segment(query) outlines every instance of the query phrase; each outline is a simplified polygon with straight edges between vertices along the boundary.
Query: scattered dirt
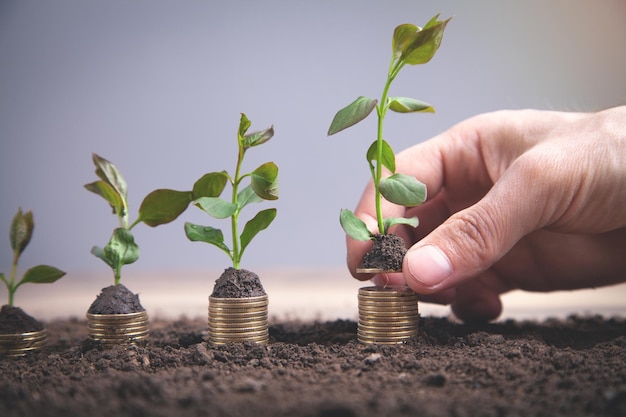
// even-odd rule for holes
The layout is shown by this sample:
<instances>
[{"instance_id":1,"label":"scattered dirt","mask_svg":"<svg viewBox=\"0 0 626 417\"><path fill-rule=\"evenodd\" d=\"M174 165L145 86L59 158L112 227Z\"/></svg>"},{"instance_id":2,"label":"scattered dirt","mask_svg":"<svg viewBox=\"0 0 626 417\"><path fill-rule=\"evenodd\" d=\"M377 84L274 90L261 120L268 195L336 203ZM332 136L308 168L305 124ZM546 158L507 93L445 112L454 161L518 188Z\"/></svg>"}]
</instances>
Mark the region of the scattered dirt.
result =
<instances>
[{"instance_id":1,"label":"scattered dirt","mask_svg":"<svg viewBox=\"0 0 626 417\"><path fill-rule=\"evenodd\" d=\"M330 416L339 417L362 416L626 416L626 320L597 317L572 317L566 320L550 320L540 323L511 321L482 325L461 325L442 318L421 318L419 337L405 345L391 346L362 345L356 342L356 322L343 320L316 323L278 322L270 326L270 344L263 346L251 344L235 344L213 347L206 344L206 319L153 320L150 341L142 345L102 350L83 344L87 334L85 321L76 319L46 322L50 341L44 350L20 359L0 359L0 413L3 417L24 416L134 416Z\"/></svg>"},{"instance_id":2,"label":"scattered dirt","mask_svg":"<svg viewBox=\"0 0 626 417\"><path fill-rule=\"evenodd\" d=\"M375 234L374 236L372 248L364 257L359 268L375 268L387 271L401 271L403 259L407 250L403 239L394 234Z\"/></svg>"},{"instance_id":3,"label":"scattered dirt","mask_svg":"<svg viewBox=\"0 0 626 417\"><path fill-rule=\"evenodd\" d=\"M243 298L267 295L257 274L244 269L235 269L231 267L226 269L216 281L211 297L220 298Z\"/></svg>"},{"instance_id":4,"label":"scattered dirt","mask_svg":"<svg viewBox=\"0 0 626 417\"><path fill-rule=\"evenodd\" d=\"M3 305L0 310L0 334L14 334L38 331L43 330L44 326L37 320L24 312L21 308L8 305Z\"/></svg>"},{"instance_id":5,"label":"scattered dirt","mask_svg":"<svg viewBox=\"0 0 626 417\"><path fill-rule=\"evenodd\" d=\"M100 293L88 309L88 314L122 314L135 313L145 311L144 307L140 303L138 295L134 294L123 285L119 284L103 288Z\"/></svg>"}]
</instances>

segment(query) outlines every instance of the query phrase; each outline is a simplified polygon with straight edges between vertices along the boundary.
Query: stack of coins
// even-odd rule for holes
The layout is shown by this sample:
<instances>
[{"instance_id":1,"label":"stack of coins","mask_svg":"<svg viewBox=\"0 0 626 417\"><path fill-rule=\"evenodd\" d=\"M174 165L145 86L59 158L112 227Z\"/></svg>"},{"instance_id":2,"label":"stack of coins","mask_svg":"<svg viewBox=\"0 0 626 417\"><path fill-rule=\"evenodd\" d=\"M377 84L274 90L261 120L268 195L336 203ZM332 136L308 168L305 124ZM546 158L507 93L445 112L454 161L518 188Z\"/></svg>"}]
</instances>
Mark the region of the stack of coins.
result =
<instances>
[{"instance_id":1,"label":"stack of coins","mask_svg":"<svg viewBox=\"0 0 626 417\"><path fill-rule=\"evenodd\" d=\"M381 288L377 287L364 287L359 289L358 298L359 317L357 337L359 342L366 344L396 344L403 343L417 335L419 322L417 294L406 287Z\"/></svg>"},{"instance_id":2,"label":"stack of coins","mask_svg":"<svg viewBox=\"0 0 626 417\"><path fill-rule=\"evenodd\" d=\"M149 332L149 319L146 311L122 314L91 314L87 313L88 325L88 333L90 338L100 342L103 347L111 347L117 345L123 345L130 344L141 341L148 338Z\"/></svg>"},{"instance_id":3,"label":"stack of coins","mask_svg":"<svg viewBox=\"0 0 626 417\"><path fill-rule=\"evenodd\" d=\"M268 295L263 296L243 298L225 298L209 297L208 326L208 332L209 342L214 345L219 345L231 342L241 342L248 341L266 345L269 341L268 316Z\"/></svg>"},{"instance_id":4,"label":"stack of coins","mask_svg":"<svg viewBox=\"0 0 626 417\"><path fill-rule=\"evenodd\" d=\"M39 331L11 334L0 334L0 356L7 357L20 357L29 352L41 349L45 346L47 337L45 329Z\"/></svg>"}]
</instances>

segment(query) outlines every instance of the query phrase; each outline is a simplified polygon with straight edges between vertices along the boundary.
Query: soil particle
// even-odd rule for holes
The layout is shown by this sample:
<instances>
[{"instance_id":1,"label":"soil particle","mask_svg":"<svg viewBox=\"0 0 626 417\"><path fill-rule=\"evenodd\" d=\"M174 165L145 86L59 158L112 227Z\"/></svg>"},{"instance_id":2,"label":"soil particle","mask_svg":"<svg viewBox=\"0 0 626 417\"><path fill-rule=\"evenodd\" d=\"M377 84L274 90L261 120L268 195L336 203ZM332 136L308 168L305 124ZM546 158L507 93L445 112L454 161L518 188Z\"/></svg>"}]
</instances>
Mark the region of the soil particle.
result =
<instances>
[{"instance_id":1,"label":"soil particle","mask_svg":"<svg viewBox=\"0 0 626 417\"><path fill-rule=\"evenodd\" d=\"M231 267L226 269L216 281L211 297L220 298L241 298L254 297L266 295L265 291L257 274L244 269L236 269Z\"/></svg>"},{"instance_id":2,"label":"soil particle","mask_svg":"<svg viewBox=\"0 0 626 417\"><path fill-rule=\"evenodd\" d=\"M44 330L44 325L34 318L24 312L21 308L8 305L3 305L0 310L0 334L16 334Z\"/></svg>"},{"instance_id":3,"label":"soil particle","mask_svg":"<svg viewBox=\"0 0 626 417\"><path fill-rule=\"evenodd\" d=\"M373 238L373 244L371 249L364 257L359 268L375 268L387 271L401 271L404 256L407 250L403 239L394 234L375 234Z\"/></svg>"},{"instance_id":4,"label":"soil particle","mask_svg":"<svg viewBox=\"0 0 626 417\"><path fill-rule=\"evenodd\" d=\"M138 295L134 294L123 285L119 284L103 288L100 293L88 309L88 314L122 314L135 313L145 311L139 300Z\"/></svg>"},{"instance_id":5,"label":"soil particle","mask_svg":"<svg viewBox=\"0 0 626 417\"><path fill-rule=\"evenodd\" d=\"M270 327L270 344L263 346L247 343L212 346L198 336L206 334L206 319L153 320L150 340L146 345L82 350L81 343L87 336L86 321L74 319L46 322L50 340L44 349L20 359L0 360L0 415L7 417L32 415L40 417L75 416L239 416L243 417L288 416L396 416L400 415L439 416L610 416L623 416L626 409L626 319L573 316L565 320L550 320L538 323L509 321L482 325L457 324L444 318L421 318L419 337L403 345L361 345L356 340L356 322L350 321L273 323Z\"/></svg>"}]
</instances>

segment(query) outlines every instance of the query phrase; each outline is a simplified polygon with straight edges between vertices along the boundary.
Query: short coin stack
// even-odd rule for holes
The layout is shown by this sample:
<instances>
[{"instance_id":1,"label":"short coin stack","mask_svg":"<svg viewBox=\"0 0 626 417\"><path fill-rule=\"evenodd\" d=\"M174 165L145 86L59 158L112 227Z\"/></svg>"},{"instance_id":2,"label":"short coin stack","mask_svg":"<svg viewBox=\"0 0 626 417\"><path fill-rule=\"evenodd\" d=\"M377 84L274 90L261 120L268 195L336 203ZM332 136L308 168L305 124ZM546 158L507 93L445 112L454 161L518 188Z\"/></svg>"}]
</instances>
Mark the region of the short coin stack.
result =
<instances>
[{"instance_id":1,"label":"short coin stack","mask_svg":"<svg viewBox=\"0 0 626 417\"><path fill-rule=\"evenodd\" d=\"M47 338L45 329L39 331L11 334L0 334L0 357L17 357L24 356L26 353L40 349L44 346Z\"/></svg>"},{"instance_id":2,"label":"short coin stack","mask_svg":"<svg viewBox=\"0 0 626 417\"><path fill-rule=\"evenodd\" d=\"M93 314L87 313L88 325L88 334L91 339L98 341L105 347L111 347L115 345L121 345L130 344L141 341L147 338L149 334L149 319L146 311L122 314Z\"/></svg>"},{"instance_id":3,"label":"short coin stack","mask_svg":"<svg viewBox=\"0 0 626 417\"><path fill-rule=\"evenodd\" d=\"M209 342L213 345L219 345L231 342L242 342L247 341L265 345L269 342L268 301L268 295L254 297L240 298L225 298L209 297L208 326L209 330L208 334Z\"/></svg>"},{"instance_id":4,"label":"short coin stack","mask_svg":"<svg viewBox=\"0 0 626 417\"><path fill-rule=\"evenodd\" d=\"M396 344L403 343L417 335L419 322L417 294L407 287L378 288L374 286L359 288L358 299L359 319L357 337L359 342L366 344Z\"/></svg>"}]
</instances>

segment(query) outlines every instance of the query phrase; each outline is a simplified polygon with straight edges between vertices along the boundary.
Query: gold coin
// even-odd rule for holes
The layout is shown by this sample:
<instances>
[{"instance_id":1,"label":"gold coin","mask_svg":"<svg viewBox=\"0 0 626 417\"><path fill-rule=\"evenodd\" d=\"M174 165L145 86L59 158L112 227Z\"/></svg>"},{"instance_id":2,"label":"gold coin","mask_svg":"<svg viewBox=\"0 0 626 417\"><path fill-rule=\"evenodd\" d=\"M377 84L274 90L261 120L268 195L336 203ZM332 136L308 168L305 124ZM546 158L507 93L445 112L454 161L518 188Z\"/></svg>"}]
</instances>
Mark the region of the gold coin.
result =
<instances>
[{"instance_id":1,"label":"gold coin","mask_svg":"<svg viewBox=\"0 0 626 417\"><path fill-rule=\"evenodd\" d=\"M400 270L393 270L377 268L356 268L356 273L373 274L386 273L390 273L403 272Z\"/></svg>"}]
</instances>

